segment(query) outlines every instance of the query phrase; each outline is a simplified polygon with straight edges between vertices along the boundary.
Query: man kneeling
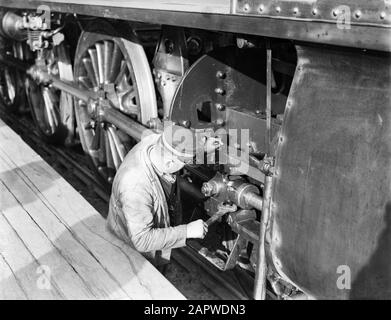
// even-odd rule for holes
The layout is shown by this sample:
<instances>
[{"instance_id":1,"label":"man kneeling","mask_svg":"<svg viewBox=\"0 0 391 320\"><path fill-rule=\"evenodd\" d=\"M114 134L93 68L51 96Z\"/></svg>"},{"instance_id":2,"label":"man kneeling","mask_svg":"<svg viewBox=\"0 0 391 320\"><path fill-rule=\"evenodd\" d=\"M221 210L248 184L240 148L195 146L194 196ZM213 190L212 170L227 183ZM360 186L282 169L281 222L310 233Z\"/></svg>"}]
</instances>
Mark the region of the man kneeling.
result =
<instances>
[{"instance_id":1,"label":"man kneeling","mask_svg":"<svg viewBox=\"0 0 391 320\"><path fill-rule=\"evenodd\" d=\"M185 246L187 238L205 238L208 228L205 222L200 219L186 225L170 226L170 218L167 201L168 196L176 178L174 174L181 169L188 163L192 163L196 152L196 146L193 132L189 129L174 125L166 126L162 134L152 134L144 138L128 153L114 178L110 200L107 222L109 229L144 255L156 265L163 265L169 261L171 249Z\"/></svg>"}]
</instances>

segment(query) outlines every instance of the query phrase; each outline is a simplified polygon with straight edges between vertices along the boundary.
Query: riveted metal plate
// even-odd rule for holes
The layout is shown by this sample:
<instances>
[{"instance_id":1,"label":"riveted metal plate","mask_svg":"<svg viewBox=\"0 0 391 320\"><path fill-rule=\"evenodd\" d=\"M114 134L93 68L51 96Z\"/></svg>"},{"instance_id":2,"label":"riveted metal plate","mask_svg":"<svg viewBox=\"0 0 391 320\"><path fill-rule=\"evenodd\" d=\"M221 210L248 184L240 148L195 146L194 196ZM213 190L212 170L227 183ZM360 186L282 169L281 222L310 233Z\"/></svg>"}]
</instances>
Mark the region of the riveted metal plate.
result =
<instances>
[{"instance_id":1,"label":"riveted metal plate","mask_svg":"<svg viewBox=\"0 0 391 320\"><path fill-rule=\"evenodd\" d=\"M345 25L349 23L353 25L371 25L385 27L391 27L391 1L387 0L340 0L336 1L324 0L303 0L299 1L291 0L236 0L233 5L233 12L236 14L253 15L263 17L317 21L329 22L338 24L342 28L346 27Z\"/></svg>"}]
</instances>

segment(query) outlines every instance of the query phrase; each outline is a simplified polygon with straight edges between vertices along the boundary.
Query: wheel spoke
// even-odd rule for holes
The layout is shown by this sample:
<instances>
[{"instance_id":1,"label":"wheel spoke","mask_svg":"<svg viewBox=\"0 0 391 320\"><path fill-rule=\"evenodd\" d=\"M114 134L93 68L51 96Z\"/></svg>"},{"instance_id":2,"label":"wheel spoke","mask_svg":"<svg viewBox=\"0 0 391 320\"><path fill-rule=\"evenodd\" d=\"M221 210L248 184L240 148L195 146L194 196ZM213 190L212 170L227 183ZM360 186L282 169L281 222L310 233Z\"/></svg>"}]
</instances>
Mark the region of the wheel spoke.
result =
<instances>
[{"instance_id":1,"label":"wheel spoke","mask_svg":"<svg viewBox=\"0 0 391 320\"><path fill-rule=\"evenodd\" d=\"M95 45L97 56L98 73L99 83L102 86L105 80L104 77L105 70L104 72L104 45L101 43L96 43Z\"/></svg>"},{"instance_id":2,"label":"wheel spoke","mask_svg":"<svg viewBox=\"0 0 391 320\"><path fill-rule=\"evenodd\" d=\"M114 44L114 45L111 64L110 69L110 75L108 79L109 82L112 82L114 78L115 79L118 74L121 65L122 57L123 57L120 49L118 45L116 44Z\"/></svg>"},{"instance_id":3,"label":"wheel spoke","mask_svg":"<svg viewBox=\"0 0 391 320\"><path fill-rule=\"evenodd\" d=\"M93 87L97 87L98 85L98 83L96 79L94 71L93 66L91 59L87 58L83 58L82 60L84 67L84 68L87 73L88 78L93 85Z\"/></svg>"},{"instance_id":4,"label":"wheel spoke","mask_svg":"<svg viewBox=\"0 0 391 320\"><path fill-rule=\"evenodd\" d=\"M115 169L115 166L113 161L112 154L110 146L109 138L108 133L109 132L105 131L105 136L104 134L105 142L105 147L106 159L107 167L110 169Z\"/></svg>"},{"instance_id":5,"label":"wheel spoke","mask_svg":"<svg viewBox=\"0 0 391 320\"><path fill-rule=\"evenodd\" d=\"M116 133L116 131L113 127L109 127L109 133L110 133L117 152L121 163L124 160L126 153L124 145L122 143Z\"/></svg>"},{"instance_id":6,"label":"wheel spoke","mask_svg":"<svg viewBox=\"0 0 391 320\"><path fill-rule=\"evenodd\" d=\"M48 88L44 87L42 90L42 93L44 101L44 105L45 113L51 132L52 133L54 133L56 128L58 125L57 118L55 112L53 103L52 98L53 98Z\"/></svg>"},{"instance_id":7,"label":"wheel spoke","mask_svg":"<svg viewBox=\"0 0 391 320\"><path fill-rule=\"evenodd\" d=\"M95 151L99 150L100 145L102 144L101 139L101 131L103 131L103 129L101 127L100 123L97 123L95 127L94 134L91 142L90 149L90 150Z\"/></svg>"},{"instance_id":8,"label":"wheel spoke","mask_svg":"<svg viewBox=\"0 0 391 320\"><path fill-rule=\"evenodd\" d=\"M111 59L113 59L112 55L113 53L113 42L109 41L104 41L104 81L108 83L110 82L110 75Z\"/></svg>"},{"instance_id":9,"label":"wheel spoke","mask_svg":"<svg viewBox=\"0 0 391 320\"><path fill-rule=\"evenodd\" d=\"M88 49L88 51L91 61L93 69L94 76L97 84L99 85L100 81L99 80L98 60L97 53L96 49Z\"/></svg>"},{"instance_id":10,"label":"wheel spoke","mask_svg":"<svg viewBox=\"0 0 391 320\"><path fill-rule=\"evenodd\" d=\"M11 77L10 71L8 67L4 70L5 76L5 82L6 82L8 98L11 100L9 101L14 101L16 94L14 82Z\"/></svg>"},{"instance_id":11,"label":"wheel spoke","mask_svg":"<svg viewBox=\"0 0 391 320\"><path fill-rule=\"evenodd\" d=\"M101 127L100 134L100 145L98 159L100 164L106 164L106 159L105 142L105 130L102 128Z\"/></svg>"},{"instance_id":12,"label":"wheel spoke","mask_svg":"<svg viewBox=\"0 0 391 320\"><path fill-rule=\"evenodd\" d=\"M122 161L118 153L117 147L115 144L115 143L112 132L112 128L109 127L107 131L109 141L110 149L114 165L117 171Z\"/></svg>"},{"instance_id":13,"label":"wheel spoke","mask_svg":"<svg viewBox=\"0 0 391 320\"><path fill-rule=\"evenodd\" d=\"M123 60L122 59L121 64L120 70L115 80L114 79L114 83L118 85L119 83L120 85L121 81L125 75L126 74L127 66L126 62Z\"/></svg>"}]
</instances>

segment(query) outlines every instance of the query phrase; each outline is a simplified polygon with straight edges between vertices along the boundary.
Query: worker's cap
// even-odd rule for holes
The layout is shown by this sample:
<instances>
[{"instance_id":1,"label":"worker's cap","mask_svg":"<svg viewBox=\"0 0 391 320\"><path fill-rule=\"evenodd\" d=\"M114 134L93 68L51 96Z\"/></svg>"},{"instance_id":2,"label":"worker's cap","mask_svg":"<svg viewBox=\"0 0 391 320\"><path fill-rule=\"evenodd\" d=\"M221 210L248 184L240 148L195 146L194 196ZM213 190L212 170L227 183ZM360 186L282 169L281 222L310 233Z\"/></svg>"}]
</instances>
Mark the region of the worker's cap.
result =
<instances>
[{"instance_id":1,"label":"worker's cap","mask_svg":"<svg viewBox=\"0 0 391 320\"><path fill-rule=\"evenodd\" d=\"M166 126L165 125L163 133L161 137L161 142L164 148L181 161L187 163L192 162L195 156L196 152L196 138L194 133L191 129L185 128L174 124L170 124Z\"/></svg>"}]
</instances>

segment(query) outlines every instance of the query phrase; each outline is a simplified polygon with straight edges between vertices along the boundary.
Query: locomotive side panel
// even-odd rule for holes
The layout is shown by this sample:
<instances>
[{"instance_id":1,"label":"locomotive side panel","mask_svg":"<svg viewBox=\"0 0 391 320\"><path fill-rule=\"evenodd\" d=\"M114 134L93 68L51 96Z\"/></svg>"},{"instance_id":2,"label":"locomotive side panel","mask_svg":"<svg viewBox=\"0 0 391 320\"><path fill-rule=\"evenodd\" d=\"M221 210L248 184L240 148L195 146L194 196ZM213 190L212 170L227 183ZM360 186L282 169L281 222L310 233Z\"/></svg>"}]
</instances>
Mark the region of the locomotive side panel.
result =
<instances>
[{"instance_id":1,"label":"locomotive side panel","mask_svg":"<svg viewBox=\"0 0 391 320\"><path fill-rule=\"evenodd\" d=\"M282 140L277 148L276 173L272 210L273 214L272 250L276 267L307 293L317 298L391 298L391 272L389 266L391 247L390 237L391 201L391 97L389 85L391 76L390 70L391 62L389 57L378 57L356 53L346 53L329 49L300 48L298 52L298 65L288 101L282 132ZM351 290L338 282L346 275L346 286L351 279Z\"/></svg>"}]
</instances>

